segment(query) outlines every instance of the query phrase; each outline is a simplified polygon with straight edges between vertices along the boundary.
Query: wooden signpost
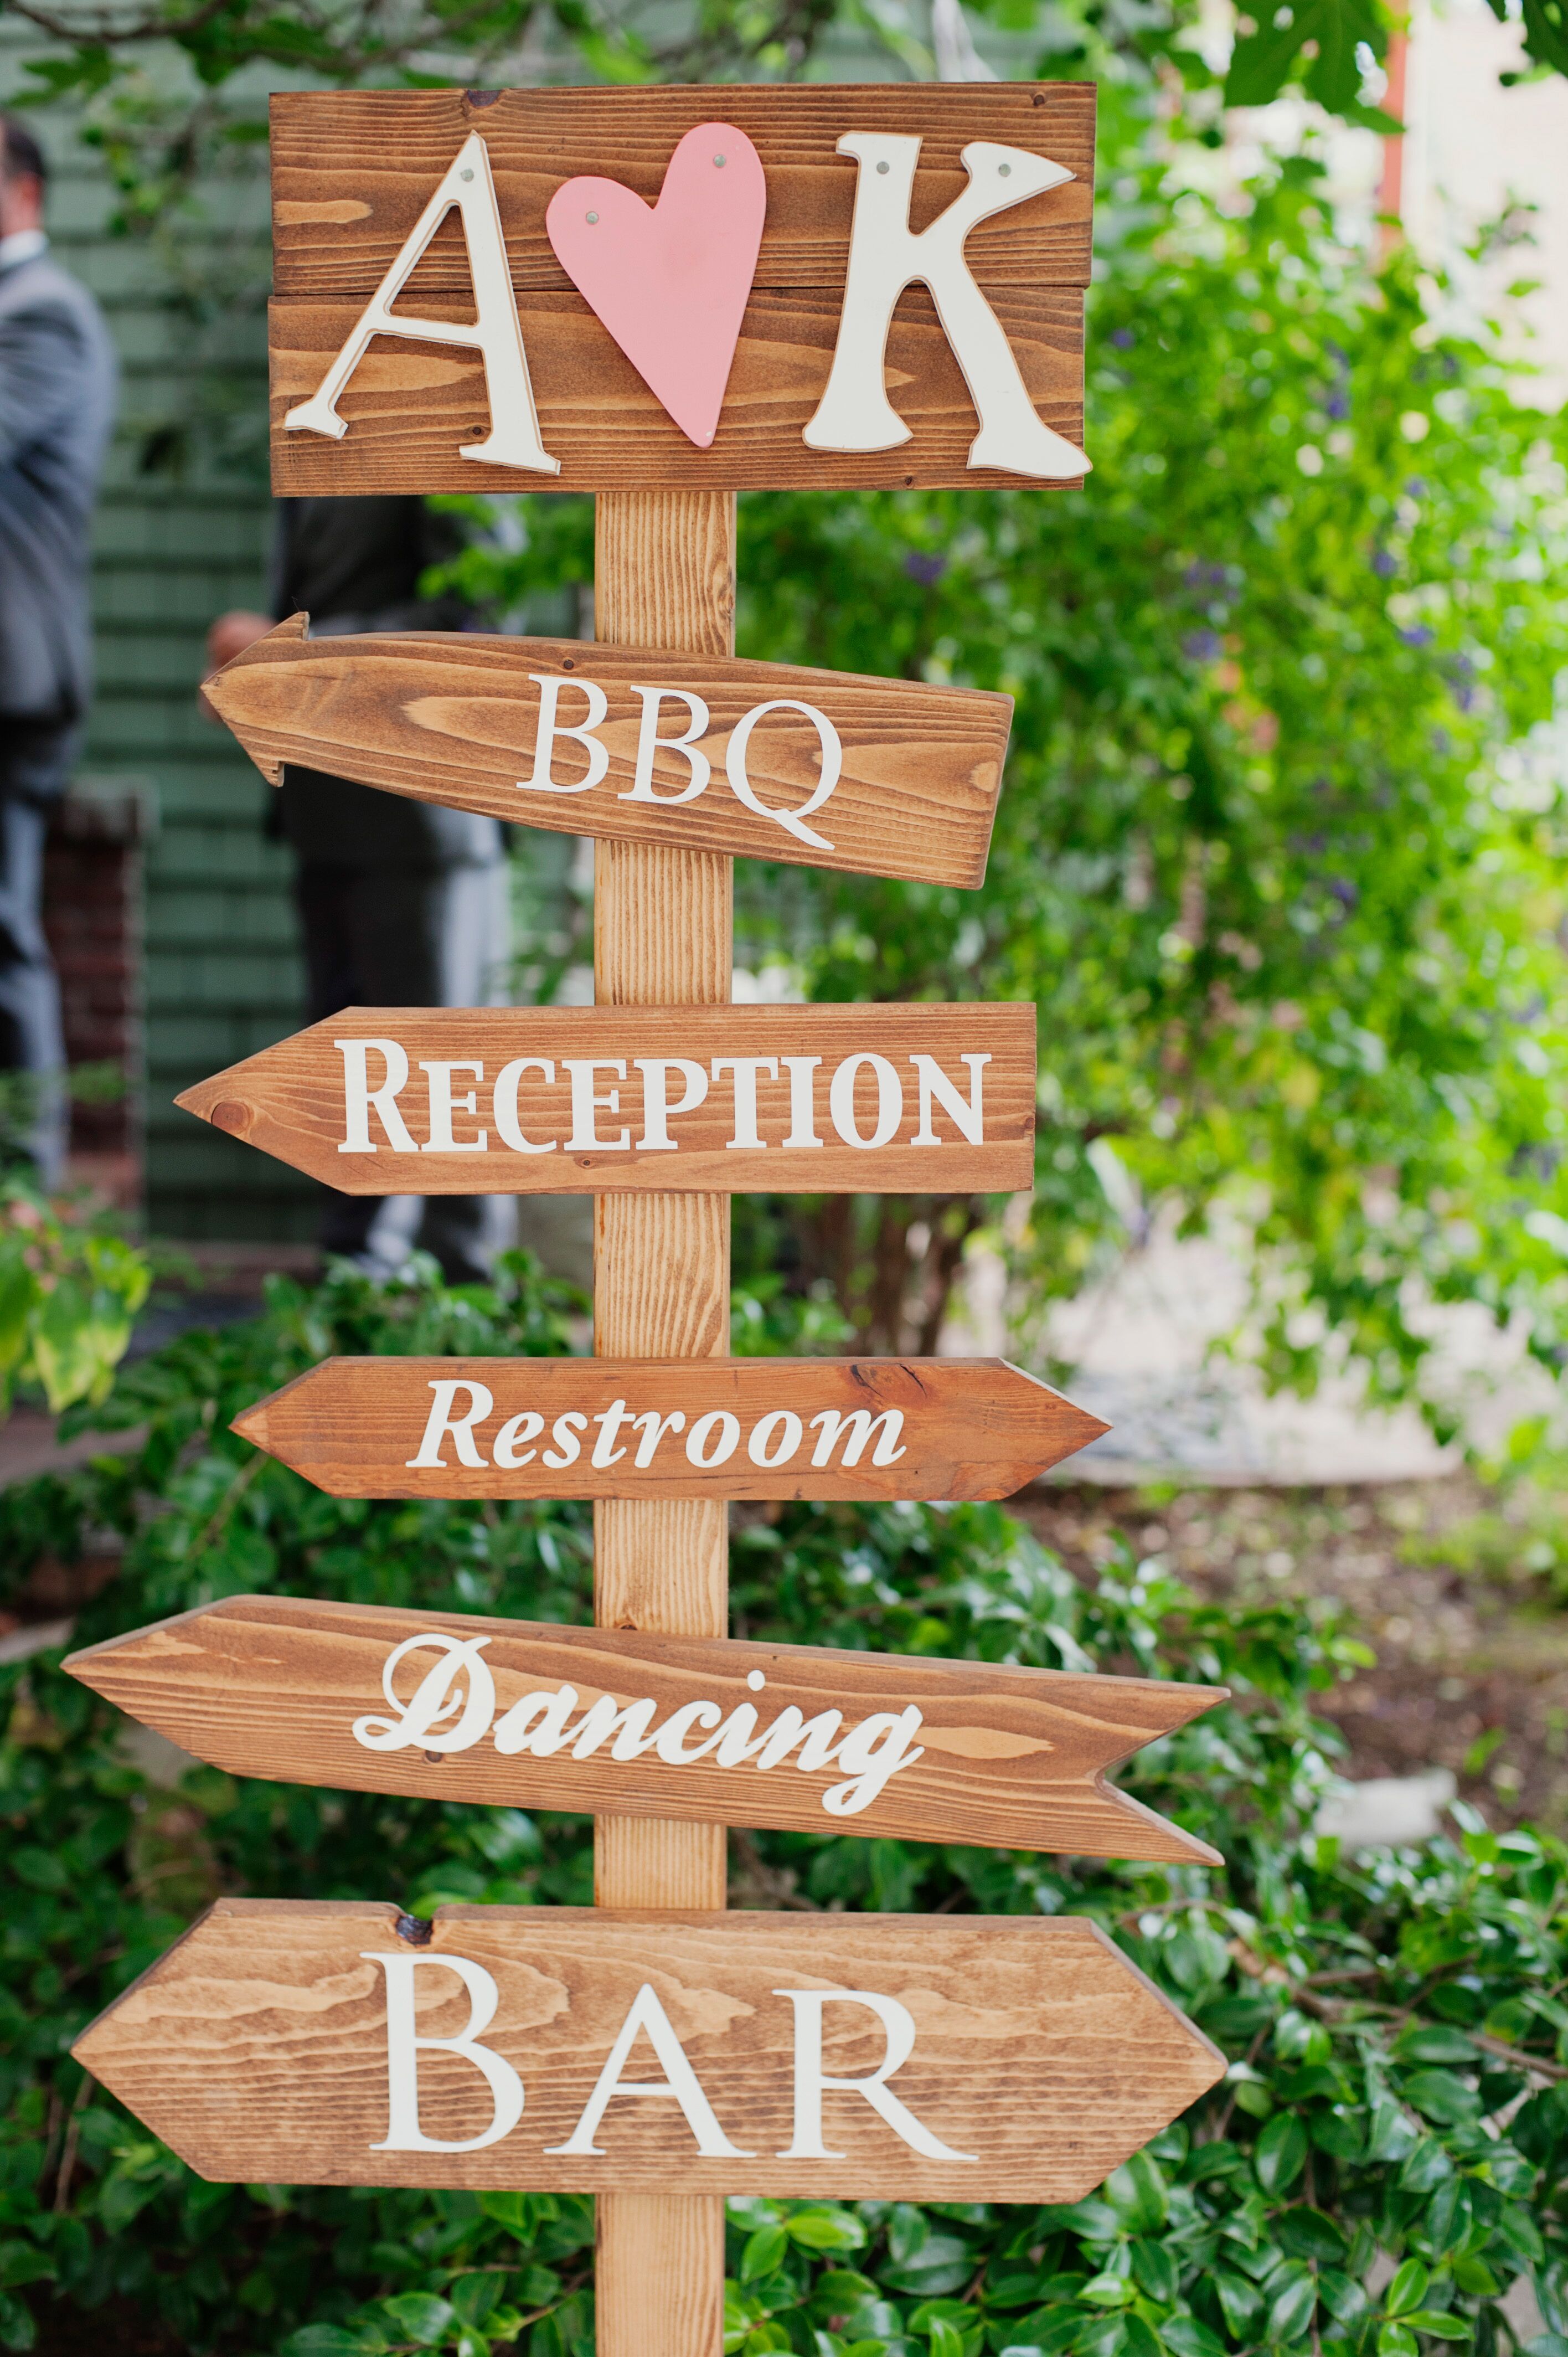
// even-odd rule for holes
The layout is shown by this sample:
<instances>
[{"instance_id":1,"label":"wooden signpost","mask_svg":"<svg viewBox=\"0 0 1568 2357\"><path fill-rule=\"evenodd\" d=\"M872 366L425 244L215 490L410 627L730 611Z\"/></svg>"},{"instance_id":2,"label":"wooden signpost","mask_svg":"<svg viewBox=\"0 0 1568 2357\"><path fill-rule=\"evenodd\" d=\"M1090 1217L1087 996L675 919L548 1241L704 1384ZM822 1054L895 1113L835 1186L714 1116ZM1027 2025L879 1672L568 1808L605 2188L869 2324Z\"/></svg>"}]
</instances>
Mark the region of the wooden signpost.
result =
<instances>
[{"instance_id":1,"label":"wooden signpost","mask_svg":"<svg viewBox=\"0 0 1568 2357\"><path fill-rule=\"evenodd\" d=\"M206 682L205 695L274 786L286 762L318 768L392 792L546 829L972 888L982 883L1008 739L1013 699L1005 695L716 657L463 633L306 638L306 616L293 617Z\"/></svg>"},{"instance_id":2,"label":"wooden signpost","mask_svg":"<svg viewBox=\"0 0 1568 2357\"><path fill-rule=\"evenodd\" d=\"M1093 1436L1100 1424L1002 1361L727 1361L730 1196L736 1190L1005 1192L1033 1182L1035 1012L1007 1006L730 1006L733 853L953 886L981 883L1008 731L1005 696L735 662L735 489L1081 483L1082 293L1089 277L1094 92L1084 83L999 85L292 93L274 99L273 482L280 494L596 490L595 645L428 634L310 641L297 616L222 673L209 694L269 777L287 760L421 798L596 837L594 1009L349 1010L186 1092L189 1111L350 1193L588 1192L596 1196L594 1360L332 1361L247 1412L237 1427L337 1495L595 1498L594 1630L239 1597L73 1657L85 1682L231 1773L596 1813L596 1910L446 1908L427 1925L380 1905L222 1900L77 2041L77 2057L204 2176L233 2180L593 2190L598 2357L719 2357L725 2194L1072 2202L1219 2079L1223 2061L1086 1920L725 1913L725 1823L1209 1863L1204 1845L1108 1787L1106 1768L1219 1700L1214 1689L727 1641L726 1519L730 1497L996 1497Z\"/></svg>"},{"instance_id":3,"label":"wooden signpost","mask_svg":"<svg viewBox=\"0 0 1568 2357\"><path fill-rule=\"evenodd\" d=\"M414 1945L390 1906L223 1900L77 2041L75 2055L203 2177L236 2181L586 2190L635 2200L753 2194L940 2201L1075 2201L1224 2074L1224 2059L1088 1921L443 1906Z\"/></svg>"},{"instance_id":4,"label":"wooden signpost","mask_svg":"<svg viewBox=\"0 0 1568 2357\"><path fill-rule=\"evenodd\" d=\"M645 1006L346 1010L186 1091L176 1102L220 1127L347 1193L868 1191L954 1192L1021 1190L1033 1184L1036 1075L1034 1006L968 1003L956 1006Z\"/></svg>"},{"instance_id":5,"label":"wooden signpost","mask_svg":"<svg viewBox=\"0 0 1568 2357\"><path fill-rule=\"evenodd\" d=\"M70 1656L71 1674L182 1748L231 1774L451 1801L650 1816L1190 1863L1219 1863L1212 1849L1105 1783L1107 1769L1224 1699L1224 1690L1101 1675L415 1612L282 1598L231 1598Z\"/></svg>"},{"instance_id":6,"label":"wooden signpost","mask_svg":"<svg viewBox=\"0 0 1568 2357\"><path fill-rule=\"evenodd\" d=\"M328 1360L235 1418L233 1428L329 1493L345 1497L854 1498L992 1499L1005 1498L1109 1427L1036 1379L999 1360L759 1359L700 1362L563 1359L381 1358Z\"/></svg>"}]
</instances>

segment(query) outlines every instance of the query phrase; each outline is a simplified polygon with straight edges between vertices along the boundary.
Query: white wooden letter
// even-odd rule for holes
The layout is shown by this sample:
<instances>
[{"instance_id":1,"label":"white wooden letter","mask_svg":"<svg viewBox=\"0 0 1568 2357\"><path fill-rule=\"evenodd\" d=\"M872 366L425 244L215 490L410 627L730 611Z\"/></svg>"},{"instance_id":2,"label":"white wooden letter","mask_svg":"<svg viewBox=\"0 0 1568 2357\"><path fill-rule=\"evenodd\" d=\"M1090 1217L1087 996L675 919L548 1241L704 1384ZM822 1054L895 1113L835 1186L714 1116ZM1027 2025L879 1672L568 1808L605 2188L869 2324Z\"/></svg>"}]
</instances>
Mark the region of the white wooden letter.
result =
<instances>
[{"instance_id":1,"label":"white wooden letter","mask_svg":"<svg viewBox=\"0 0 1568 2357\"><path fill-rule=\"evenodd\" d=\"M491 430L482 442L459 447L462 457L555 475L561 466L542 447L488 151L484 139L475 132L469 135L312 397L286 412L285 430L314 432L341 440L348 429L335 407L375 335L476 349L483 355ZM477 312L473 325L404 316L392 307L451 207L460 210Z\"/></svg>"},{"instance_id":2,"label":"white wooden letter","mask_svg":"<svg viewBox=\"0 0 1568 2357\"><path fill-rule=\"evenodd\" d=\"M603 779L608 766L609 751L595 733L606 718L609 705L604 689L589 679L566 680L554 675L528 675L542 691L536 732L533 771L529 779L517 780L517 790L572 795L590 789ZM580 780L564 783L555 780L552 772L555 741L570 737L583 745L587 758L587 770ZM575 726L561 722L557 710L562 688L569 686L580 688L587 701L587 716Z\"/></svg>"},{"instance_id":3,"label":"white wooden letter","mask_svg":"<svg viewBox=\"0 0 1568 2357\"><path fill-rule=\"evenodd\" d=\"M941 1142L935 1130L932 1119L933 1103L940 1103L968 1142L978 1145L983 1143L983 1069L992 1059L988 1052L961 1056L970 1071L970 1095L967 1105L934 1058L923 1053L909 1058L917 1071L919 1096L919 1123L910 1143L916 1146L940 1146Z\"/></svg>"},{"instance_id":4,"label":"white wooden letter","mask_svg":"<svg viewBox=\"0 0 1568 2357\"><path fill-rule=\"evenodd\" d=\"M972 2162L979 2157L955 2152L928 2130L886 2086L886 2082L908 2060L917 2040L914 2018L899 2001L875 1993L846 1990L777 1990L795 2006L794 2111L792 2141L778 2157L840 2160L847 2156L827 2150L823 2142L822 2095L826 2087L858 2093L908 2147L929 2158ZM822 2013L827 2002L853 2003L866 2007L882 2022L886 2034L885 2057L874 2072L861 2078L831 2076L822 2069Z\"/></svg>"},{"instance_id":5,"label":"white wooden letter","mask_svg":"<svg viewBox=\"0 0 1568 2357\"><path fill-rule=\"evenodd\" d=\"M668 1120L693 1111L704 1103L708 1091L708 1076L703 1066L689 1059L678 1058L638 1058L633 1060L643 1077L643 1131L638 1141L639 1150L678 1150L678 1143L669 1135ZM681 1074L684 1088L680 1102L671 1106L668 1101L668 1075L673 1071Z\"/></svg>"},{"instance_id":6,"label":"white wooden letter","mask_svg":"<svg viewBox=\"0 0 1568 2357\"><path fill-rule=\"evenodd\" d=\"M696 745L710 726L709 707L699 694L681 688L633 685L633 692L642 699L643 708L639 734L632 787L618 797L672 806L691 802L703 793L711 778L711 762ZM679 791L656 793L651 783L656 751L683 754L690 771L688 782ZM660 705L667 696L683 702L688 710L688 726L683 734L662 739L657 735Z\"/></svg>"},{"instance_id":7,"label":"white wooden letter","mask_svg":"<svg viewBox=\"0 0 1568 2357\"><path fill-rule=\"evenodd\" d=\"M645 1983L639 1990L570 2139L549 2152L570 2156L596 2156L602 2151L593 2141L609 2101L616 2095L670 2098L679 2103L703 2158L747 2158L756 2156L734 2146L722 2130L690 2061L651 1986ZM628 2082L620 2076L639 2031L645 2032L666 2075L662 2081Z\"/></svg>"},{"instance_id":8,"label":"white wooden letter","mask_svg":"<svg viewBox=\"0 0 1568 2357\"><path fill-rule=\"evenodd\" d=\"M414 1458L405 1461L409 1469L443 1468L442 1443L448 1435L453 1438L458 1462L477 1469L486 1462L474 1438L474 1427L491 1414L494 1395L482 1384L467 1379L432 1379L429 1386L435 1394L422 1442ZM467 1392L470 1404L467 1415L456 1418L451 1415L458 1392Z\"/></svg>"},{"instance_id":9,"label":"white wooden letter","mask_svg":"<svg viewBox=\"0 0 1568 2357\"><path fill-rule=\"evenodd\" d=\"M499 1990L493 1976L478 1963L455 1956L361 1951L363 1957L385 1968L388 2050L389 2125L387 2137L373 2151L456 2152L479 2150L502 2139L516 2126L524 2108L524 2089L518 2074L501 2056L477 2042L480 2033L489 2026L499 2005ZM417 2053L422 2049L456 2053L474 2064L489 2084L494 2111L490 2126L478 2136L459 2140L431 2139L421 2131L418 2115ZM414 1975L419 1967L446 1969L457 1976L470 1996L470 2015L465 2029L453 2037L417 2035Z\"/></svg>"},{"instance_id":10,"label":"white wooden letter","mask_svg":"<svg viewBox=\"0 0 1568 2357\"><path fill-rule=\"evenodd\" d=\"M870 451L893 447L909 439L911 430L893 409L885 386L886 347L895 307L903 289L916 280L927 286L979 416L980 429L967 455L969 468L994 468L1041 479L1076 479L1090 470L1085 455L1043 423L1030 400L1007 338L963 259L964 240L978 222L1075 177L1069 170L1036 154L987 142L972 142L961 150L969 187L918 237L908 225L919 136L910 135L849 133L836 145L859 164L850 254L837 344L826 391L802 437L809 447L823 450Z\"/></svg>"},{"instance_id":11,"label":"white wooden letter","mask_svg":"<svg viewBox=\"0 0 1568 2357\"><path fill-rule=\"evenodd\" d=\"M354 1737L363 1747L381 1753L415 1746L434 1750L456 1751L471 1748L488 1731L495 1710L496 1695L490 1670L479 1656L489 1638L460 1639L438 1631L412 1636L393 1649L383 1666L382 1685L387 1703L399 1716L390 1720L368 1716L353 1723ZM404 1706L395 1693L395 1672L410 1653L435 1648L441 1657L425 1674L411 1700ZM433 1730L459 1712L456 1725L443 1735ZM458 1676L465 1676L467 1684L454 1695L451 1689Z\"/></svg>"},{"instance_id":12,"label":"white wooden letter","mask_svg":"<svg viewBox=\"0 0 1568 2357\"><path fill-rule=\"evenodd\" d=\"M338 1039L332 1044L344 1055L345 1136L337 1148L339 1153L376 1153L369 1133L369 1113L374 1107L394 1153L413 1153L418 1149L397 1108L396 1098L409 1078L409 1060L403 1048L394 1039ZM385 1076L379 1089L370 1089L367 1058L373 1049L385 1060Z\"/></svg>"},{"instance_id":13,"label":"white wooden letter","mask_svg":"<svg viewBox=\"0 0 1568 2357\"><path fill-rule=\"evenodd\" d=\"M832 849L833 845L803 823L830 799L840 779L843 759L843 743L832 722L819 708L797 699L779 697L750 708L731 734L725 755L726 777L738 800L757 814L771 820L810 846ZM755 726L770 713L787 710L800 712L814 725L822 751L819 781L807 801L797 810L763 803L750 782L747 766L747 748Z\"/></svg>"}]
</instances>

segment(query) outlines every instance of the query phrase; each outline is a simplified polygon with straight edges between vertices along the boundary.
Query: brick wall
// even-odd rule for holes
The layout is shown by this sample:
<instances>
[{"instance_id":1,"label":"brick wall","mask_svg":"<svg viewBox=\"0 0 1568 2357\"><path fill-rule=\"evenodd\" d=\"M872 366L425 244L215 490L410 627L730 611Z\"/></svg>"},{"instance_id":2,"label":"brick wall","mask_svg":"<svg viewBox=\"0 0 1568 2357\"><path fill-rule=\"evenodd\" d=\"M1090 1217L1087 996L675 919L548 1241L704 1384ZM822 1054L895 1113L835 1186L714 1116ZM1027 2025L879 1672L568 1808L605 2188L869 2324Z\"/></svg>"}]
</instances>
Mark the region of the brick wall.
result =
<instances>
[{"instance_id":1,"label":"brick wall","mask_svg":"<svg viewBox=\"0 0 1568 2357\"><path fill-rule=\"evenodd\" d=\"M87 1179L127 1206L139 1202L143 1192L142 1115L144 1054L142 856L147 828L145 798L133 788L118 785L103 791L80 788L66 796L51 819L45 857L44 920L60 983L67 1062L77 1080L73 1087L70 1142L73 1178Z\"/></svg>"}]
</instances>

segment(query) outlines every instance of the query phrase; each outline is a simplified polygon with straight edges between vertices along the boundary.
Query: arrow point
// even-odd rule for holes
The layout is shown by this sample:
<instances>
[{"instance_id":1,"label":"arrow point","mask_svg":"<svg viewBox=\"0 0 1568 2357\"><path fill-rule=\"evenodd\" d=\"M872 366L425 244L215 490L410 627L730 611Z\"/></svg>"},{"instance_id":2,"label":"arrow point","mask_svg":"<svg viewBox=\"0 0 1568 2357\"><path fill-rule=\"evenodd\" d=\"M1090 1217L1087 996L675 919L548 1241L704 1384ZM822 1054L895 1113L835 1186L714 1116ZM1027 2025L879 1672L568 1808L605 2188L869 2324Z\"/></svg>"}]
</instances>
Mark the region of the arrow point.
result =
<instances>
[{"instance_id":1,"label":"arrow point","mask_svg":"<svg viewBox=\"0 0 1568 2357\"><path fill-rule=\"evenodd\" d=\"M269 1450L267 1403L263 1401L239 1415L231 1422L230 1429L264 1451Z\"/></svg>"},{"instance_id":2,"label":"arrow point","mask_svg":"<svg viewBox=\"0 0 1568 2357\"><path fill-rule=\"evenodd\" d=\"M233 675L266 660L268 649L275 652L307 638L308 614L300 611L285 619L238 655L204 684L206 700L234 736L266 781L275 788L283 784L284 764L278 757L255 749L245 728L226 706L233 700Z\"/></svg>"}]
</instances>

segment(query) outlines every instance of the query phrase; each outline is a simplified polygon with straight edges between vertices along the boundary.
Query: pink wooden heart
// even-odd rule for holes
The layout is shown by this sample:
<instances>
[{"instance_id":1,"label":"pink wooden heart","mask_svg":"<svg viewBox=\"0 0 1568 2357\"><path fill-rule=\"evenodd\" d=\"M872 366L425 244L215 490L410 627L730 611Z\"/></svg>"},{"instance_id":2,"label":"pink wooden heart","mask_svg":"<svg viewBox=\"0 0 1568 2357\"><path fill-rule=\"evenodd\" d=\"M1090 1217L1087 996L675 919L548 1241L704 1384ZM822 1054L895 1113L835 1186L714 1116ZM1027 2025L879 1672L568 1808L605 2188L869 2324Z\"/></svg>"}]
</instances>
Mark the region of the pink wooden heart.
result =
<instances>
[{"instance_id":1,"label":"pink wooden heart","mask_svg":"<svg viewBox=\"0 0 1568 2357\"><path fill-rule=\"evenodd\" d=\"M702 449L713 442L756 266L766 210L766 180L760 159L749 137L731 125L710 122L689 130L671 156L656 207L616 181L591 176L575 178L557 189L547 209L546 227L556 258L591 308L684 434Z\"/></svg>"}]
</instances>

